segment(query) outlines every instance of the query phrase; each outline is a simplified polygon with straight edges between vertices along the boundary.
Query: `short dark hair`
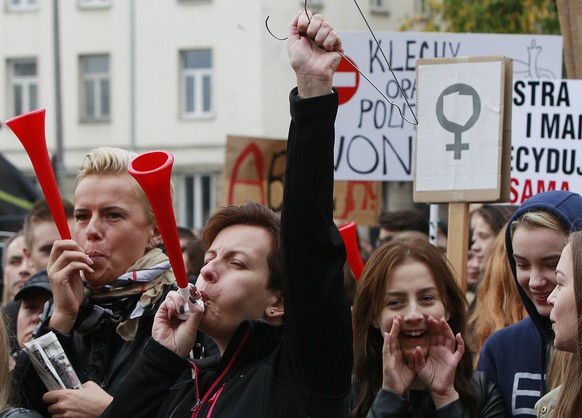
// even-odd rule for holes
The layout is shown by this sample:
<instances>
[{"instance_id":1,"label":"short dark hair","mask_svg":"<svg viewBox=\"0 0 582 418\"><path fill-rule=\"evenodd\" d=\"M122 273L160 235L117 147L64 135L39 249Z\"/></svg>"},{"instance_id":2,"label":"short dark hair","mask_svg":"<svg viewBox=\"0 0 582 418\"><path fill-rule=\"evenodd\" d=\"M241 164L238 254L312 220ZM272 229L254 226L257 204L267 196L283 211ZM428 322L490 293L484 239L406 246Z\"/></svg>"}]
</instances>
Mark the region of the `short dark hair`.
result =
<instances>
[{"instance_id":1,"label":"short dark hair","mask_svg":"<svg viewBox=\"0 0 582 418\"><path fill-rule=\"evenodd\" d=\"M213 213L208 220L204 229L203 240L206 251L210 246L218 234L225 228L234 225L243 225L254 226L264 228L270 237L271 243L271 250L267 260L270 271L270 275L267 286L271 290L283 290L283 277L282 250L280 234L281 227L279 215L269 208L260 204L252 202L239 206L233 205L220 208Z\"/></svg>"},{"instance_id":2,"label":"short dark hair","mask_svg":"<svg viewBox=\"0 0 582 418\"><path fill-rule=\"evenodd\" d=\"M33 233L32 231L35 224L43 222L54 222L53 216L46 199L43 198L36 201L26 214L23 227L23 231L25 239L25 246L30 249L32 246ZM74 216L74 205L69 201L63 198L62 202L66 218L71 220Z\"/></svg>"},{"instance_id":3,"label":"short dark hair","mask_svg":"<svg viewBox=\"0 0 582 418\"><path fill-rule=\"evenodd\" d=\"M186 270L189 275L193 275L197 277L199 275L200 271L204 264L205 247L202 239L198 238L191 238L185 246L185 250L187 255Z\"/></svg>"},{"instance_id":4,"label":"short dark hair","mask_svg":"<svg viewBox=\"0 0 582 418\"><path fill-rule=\"evenodd\" d=\"M414 231L421 232L428 235L429 233L429 222L427 216L417 210L407 209L406 210L390 211L381 213L378 220L380 227L387 230L403 232L408 231Z\"/></svg>"},{"instance_id":5,"label":"short dark hair","mask_svg":"<svg viewBox=\"0 0 582 418\"><path fill-rule=\"evenodd\" d=\"M177 229L179 238L182 239L182 238L193 239L195 238L195 234L194 233L190 228L183 226L178 226Z\"/></svg>"}]
</instances>

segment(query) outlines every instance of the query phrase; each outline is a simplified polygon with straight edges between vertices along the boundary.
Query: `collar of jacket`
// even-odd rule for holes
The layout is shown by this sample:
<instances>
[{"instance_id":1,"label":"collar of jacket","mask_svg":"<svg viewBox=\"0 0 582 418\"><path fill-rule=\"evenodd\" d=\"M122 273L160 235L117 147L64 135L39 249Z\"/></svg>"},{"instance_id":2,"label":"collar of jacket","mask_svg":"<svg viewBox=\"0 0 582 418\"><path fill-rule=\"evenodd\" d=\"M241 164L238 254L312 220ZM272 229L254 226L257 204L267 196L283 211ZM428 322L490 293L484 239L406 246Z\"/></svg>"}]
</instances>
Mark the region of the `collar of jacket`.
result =
<instances>
[{"instance_id":1,"label":"collar of jacket","mask_svg":"<svg viewBox=\"0 0 582 418\"><path fill-rule=\"evenodd\" d=\"M237 328L223 356L212 356L205 359L193 360L196 365L206 370L213 370L217 373L220 374L228 364L232 362L239 346L243 341L248 331L250 335L244 346L236 356L231 366L234 371L243 365L251 363L260 359L268 355L281 343L285 329L285 325L274 325L262 320L244 320Z\"/></svg>"}]
</instances>

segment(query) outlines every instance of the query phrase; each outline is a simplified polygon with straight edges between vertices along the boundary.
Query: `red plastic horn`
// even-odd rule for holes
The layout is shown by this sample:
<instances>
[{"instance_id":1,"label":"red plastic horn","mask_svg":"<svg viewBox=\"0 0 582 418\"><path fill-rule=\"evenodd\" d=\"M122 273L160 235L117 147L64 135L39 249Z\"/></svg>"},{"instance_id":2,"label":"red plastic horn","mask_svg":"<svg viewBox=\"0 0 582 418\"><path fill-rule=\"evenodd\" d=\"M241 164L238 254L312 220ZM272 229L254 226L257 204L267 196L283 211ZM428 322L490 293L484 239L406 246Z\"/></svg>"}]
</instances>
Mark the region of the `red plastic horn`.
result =
<instances>
[{"instance_id":1,"label":"red plastic horn","mask_svg":"<svg viewBox=\"0 0 582 418\"><path fill-rule=\"evenodd\" d=\"M13 118L5 122L18 138L24 147L30 159L48 205L60 235L62 239L71 239L71 235L55 176L51 163L46 145L45 128L45 109L40 109Z\"/></svg>"},{"instance_id":2,"label":"red plastic horn","mask_svg":"<svg viewBox=\"0 0 582 418\"><path fill-rule=\"evenodd\" d=\"M151 151L140 155L131 161L128 166L128 172L133 176L143 189L151 205L179 288L188 289L188 282L179 239L172 203L170 180L174 158L172 154L164 151Z\"/></svg>"},{"instance_id":3,"label":"red plastic horn","mask_svg":"<svg viewBox=\"0 0 582 418\"><path fill-rule=\"evenodd\" d=\"M347 261L357 281L360 279L364 266L360 253L358 244L356 224L352 221L339 227L339 230L345 245L347 254Z\"/></svg>"}]
</instances>

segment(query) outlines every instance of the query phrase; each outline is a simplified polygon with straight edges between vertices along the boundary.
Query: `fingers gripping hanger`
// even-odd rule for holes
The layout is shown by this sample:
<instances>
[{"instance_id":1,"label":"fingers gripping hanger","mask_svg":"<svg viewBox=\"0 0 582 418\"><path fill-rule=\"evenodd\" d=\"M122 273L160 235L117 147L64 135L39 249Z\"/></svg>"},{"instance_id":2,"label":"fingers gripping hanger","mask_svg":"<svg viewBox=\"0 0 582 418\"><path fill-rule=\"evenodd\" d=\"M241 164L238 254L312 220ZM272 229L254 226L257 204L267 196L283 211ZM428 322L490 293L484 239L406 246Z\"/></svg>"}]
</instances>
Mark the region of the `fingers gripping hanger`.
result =
<instances>
[{"instance_id":1,"label":"fingers gripping hanger","mask_svg":"<svg viewBox=\"0 0 582 418\"><path fill-rule=\"evenodd\" d=\"M391 100L383 93L380 90L376 85L369 80L349 58L339 51L334 51L337 53L351 65L380 95L393 106L396 107L402 119L412 125L418 125L418 120L401 85L394 72L391 65L386 56L369 24L356 0L354 2L372 37L390 71L392 77L396 83L401 94L404 99L406 105L410 111L413 119L413 122L403 115L403 111L399 105ZM269 34L274 38L281 41L287 40L287 37L283 38L275 36L268 26L268 21L270 16L267 16L265 23L266 28ZM310 23L310 14L307 9L308 0L305 0L304 5L305 12ZM307 34L301 34L305 36Z\"/></svg>"}]
</instances>

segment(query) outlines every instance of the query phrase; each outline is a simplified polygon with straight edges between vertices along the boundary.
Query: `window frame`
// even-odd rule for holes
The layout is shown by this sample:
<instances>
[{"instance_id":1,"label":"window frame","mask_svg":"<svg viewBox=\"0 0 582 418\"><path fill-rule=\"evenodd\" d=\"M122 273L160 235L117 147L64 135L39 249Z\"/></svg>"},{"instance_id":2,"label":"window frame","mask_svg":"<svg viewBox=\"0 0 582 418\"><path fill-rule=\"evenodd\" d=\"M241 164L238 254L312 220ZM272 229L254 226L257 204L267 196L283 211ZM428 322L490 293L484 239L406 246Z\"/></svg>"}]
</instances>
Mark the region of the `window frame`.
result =
<instances>
[{"instance_id":1,"label":"window frame","mask_svg":"<svg viewBox=\"0 0 582 418\"><path fill-rule=\"evenodd\" d=\"M8 110L10 114L17 116L38 109L39 88L38 65L36 58L19 58L17 59L7 59L8 89ZM16 75L16 64L34 64L35 73L33 76L27 75ZM18 85L22 88L21 93L21 110L17 110L15 89ZM30 89L32 87L35 89L34 96Z\"/></svg>"},{"instance_id":2,"label":"window frame","mask_svg":"<svg viewBox=\"0 0 582 418\"><path fill-rule=\"evenodd\" d=\"M77 4L80 9L101 9L110 8L112 5L112 0L78 0Z\"/></svg>"},{"instance_id":3,"label":"window frame","mask_svg":"<svg viewBox=\"0 0 582 418\"><path fill-rule=\"evenodd\" d=\"M183 175L183 183L181 205L181 214L182 224L190 228L203 229L205 225L207 218L215 209L217 180L215 175L211 173L192 173Z\"/></svg>"},{"instance_id":4,"label":"window frame","mask_svg":"<svg viewBox=\"0 0 582 418\"><path fill-rule=\"evenodd\" d=\"M186 49L180 51L180 113L183 118L190 119L202 119L214 117L214 77L213 52L211 48ZM186 54L192 52L209 52L210 56L210 67L202 67L186 68ZM189 98L192 92L194 111L189 111ZM188 86L192 80L194 84L194 91L190 92ZM208 103L206 103L205 96L205 87L208 87ZM208 110L205 110L205 106L208 106Z\"/></svg>"},{"instance_id":5,"label":"window frame","mask_svg":"<svg viewBox=\"0 0 582 418\"><path fill-rule=\"evenodd\" d=\"M12 12L25 12L34 11L38 10L39 6L39 0L19 0L22 4L15 4L15 0L7 0L6 7L7 11ZM32 4L29 3L32 1Z\"/></svg>"},{"instance_id":6,"label":"window frame","mask_svg":"<svg viewBox=\"0 0 582 418\"><path fill-rule=\"evenodd\" d=\"M387 0L369 0L370 12L371 14L380 15L386 15L386 16L390 14Z\"/></svg>"},{"instance_id":7,"label":"window frame","mask_svg":"<svg viewBox=\"0 0 582 418\"><path fill-rule=\"evenodd\" d=\"M309 11L313 12L314 13L320 13L324 8L324 0L310 0L307 6ZM299 3L302 9L305 5L305 0L300 0Z\"/></svg>"},{"instance_id":8,"label":"window frame","mask_svg":"<svg viewBox=\"0 0 582 418\"><path fill-rule=\"evenodd\" d=\"M110 54L84 54L79 56L79 113L81 122L110 122L112 113L111 86L111 59ZM88 58L107 58L107 70L100 72L86 72L85 69ZM89 115L87 111L87 97L88 95L87 82L92 82L93 103L94 115ZM106 88L106 96L108 113L103 112L104 99L103 101L104 88ZM106 87L102 86L105 81Z\"/></svg>"},{"instance_id":9,"label":"window frame","mask_svg":"<svg viewBox=\"0 0 582 418\"><path fill-rule=\"evenodd\" d=\"M430 3L429 0L414 0L414 10L416 14L424 16L430 15L431 11Z\"/></svg>"}]
</instances>

